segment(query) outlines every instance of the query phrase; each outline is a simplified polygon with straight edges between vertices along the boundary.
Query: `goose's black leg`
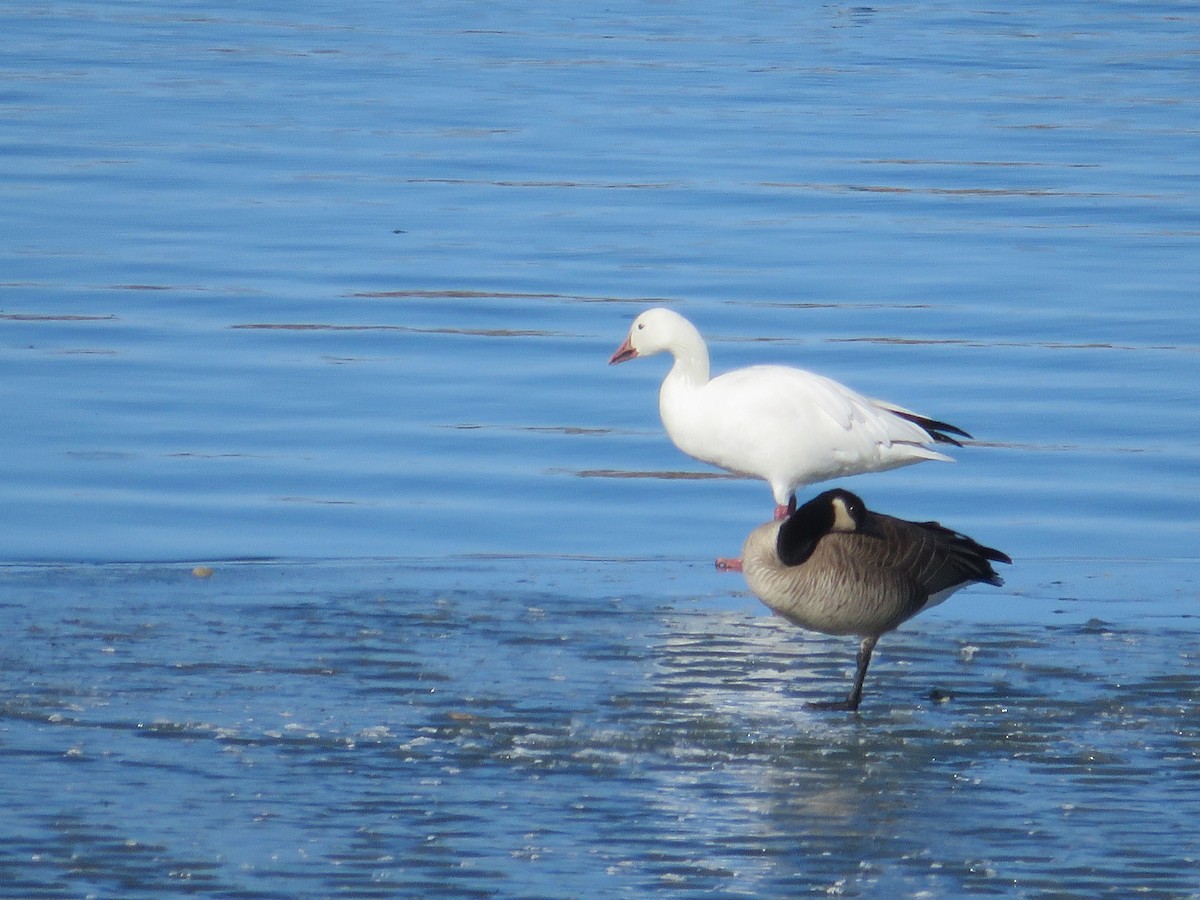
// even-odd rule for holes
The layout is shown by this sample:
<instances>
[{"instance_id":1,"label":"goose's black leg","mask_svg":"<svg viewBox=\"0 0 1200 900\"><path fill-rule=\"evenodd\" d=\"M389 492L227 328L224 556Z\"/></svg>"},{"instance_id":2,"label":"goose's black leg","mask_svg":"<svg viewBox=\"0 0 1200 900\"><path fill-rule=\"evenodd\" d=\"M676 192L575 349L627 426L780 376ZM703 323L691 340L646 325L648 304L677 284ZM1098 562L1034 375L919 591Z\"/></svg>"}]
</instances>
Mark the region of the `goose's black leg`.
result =
<instances>
[{"instance_id":1,"label":"goose's black leg","mask_svg":"<svg viewBox=\"0 0 1200 900\"><path fill-rule=\"evenodd\" d=\"M854 686L848 698L844 701L811 702L807 704L810 708L826 710L849 711L856 711L860 704L865 679L873 651L879 637L869 636L862 639L857 656L857 665Z\"/></svg>"}]
</instances>

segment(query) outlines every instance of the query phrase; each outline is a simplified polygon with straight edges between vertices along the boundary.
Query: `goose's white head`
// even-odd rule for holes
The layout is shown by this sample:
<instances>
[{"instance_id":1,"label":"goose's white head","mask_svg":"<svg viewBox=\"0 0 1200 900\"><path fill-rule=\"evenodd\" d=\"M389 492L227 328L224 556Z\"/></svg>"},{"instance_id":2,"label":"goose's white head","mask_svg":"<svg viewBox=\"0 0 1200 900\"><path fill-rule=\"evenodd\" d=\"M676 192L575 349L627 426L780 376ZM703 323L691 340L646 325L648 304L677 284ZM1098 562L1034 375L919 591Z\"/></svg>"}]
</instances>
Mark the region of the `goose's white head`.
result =
<instances>
[{"instance_id":1,"label":"goose's white head","mask_svg":"<svg viewBox=\"0 0 1200 900\"><path fill-rule=\"evenodd\" d=\"M643 312L635 319L625 340L610 358L609 365L619 363L638 357L649 356L668 351L678 356L682 352L691 348L697 342L704 344L696 328L682 316L667 308L654 308Z\"/></svg>"}]
</instances>

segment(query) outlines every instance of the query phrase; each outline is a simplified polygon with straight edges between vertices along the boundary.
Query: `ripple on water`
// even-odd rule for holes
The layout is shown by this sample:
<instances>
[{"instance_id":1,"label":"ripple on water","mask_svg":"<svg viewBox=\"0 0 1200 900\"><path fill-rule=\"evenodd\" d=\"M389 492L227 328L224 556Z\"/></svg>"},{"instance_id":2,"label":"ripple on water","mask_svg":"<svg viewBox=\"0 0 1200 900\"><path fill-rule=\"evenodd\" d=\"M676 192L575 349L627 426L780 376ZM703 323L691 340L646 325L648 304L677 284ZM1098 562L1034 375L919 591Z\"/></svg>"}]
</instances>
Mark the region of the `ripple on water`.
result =
<instances>
[{"instance_id":1,"label":"ripple on water","mask_svg":"<svg viewBox=\"0 0 1200 900\"><path fill-rule=\"evenodd\" d=\"M3 817L9 839L0 864L36 897L64 879L86 884L91 866L147 894L167 888L178 871L206 890L277 896L310 880L351 896L430 887L552 896L564 876L592 889L769 894L823 889L898 894L1116 889L1168 896L1191 892L1189 826L1199 811L1188 787L1200 773L1200 746L1190 704L1200 679L1187 628L1090 620L984 626L932 613L882 640L859 716L812 711L804 701L843 695L852 675L855 640L806 635L753 605L631 590L647 570L617 575L607 563L495 560L461 569L383 562L314 567L267 564L218 567L212 579L171 579L166 570L66 568L7 573L12 626L1 649L11 683L0 711L12 796Z\"/></svg>"},{"instance_id":2,"label":"ripple on water","mask_svg":"<svg viewBox=\"0 0 1200 900\"><path fill-rule=\"evenodd\" d=\"M277 4L269 16L209 3L204 16L131 4L5 6L0 314L4 559L195 560L184 565L0 566L1 889L23 897L576 896L1197 897L1196 552L1197 388L1196 14L1185 6L1005 3L1003 14L937 4L880 7L803 4L621 4ZM872 506L960 527L1017 558L1005 589L965 594L880 642L859 716L813 712L804 702L846 695L855 641L805 635L766 615L735 578L710 571L770 509L765 488L694 464L670 447L653 408L665 359L610 370L604 365L637 310L664 303L686 311L709 337L716 371L763 362L796 363L976 432L953 466L920 466L855 481Z\"/></svg>"}]
</instances>

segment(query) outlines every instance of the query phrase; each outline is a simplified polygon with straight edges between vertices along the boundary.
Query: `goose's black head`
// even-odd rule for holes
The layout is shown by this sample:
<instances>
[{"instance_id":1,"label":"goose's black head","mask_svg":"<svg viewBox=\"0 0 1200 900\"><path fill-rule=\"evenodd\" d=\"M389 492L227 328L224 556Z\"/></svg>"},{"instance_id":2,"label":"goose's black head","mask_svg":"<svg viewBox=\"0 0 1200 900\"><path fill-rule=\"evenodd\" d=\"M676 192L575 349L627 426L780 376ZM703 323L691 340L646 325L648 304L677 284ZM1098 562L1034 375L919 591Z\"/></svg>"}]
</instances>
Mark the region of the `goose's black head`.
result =
<instances>
[{"instance_id":1,"label":"goose's black head","mask_svg":"<svg viewBox=\"0 0 1200 900\"><path fill-rule=\"evenodd\" d=\"M826 491L796 509L780 526L775 549L780 561L784 566L797 566L805 562L813 552L818 542L826 535L833 532L855 532L864 524L867 508L861 498L849 491L840 488Z\"/></svg>"}]
</instances>

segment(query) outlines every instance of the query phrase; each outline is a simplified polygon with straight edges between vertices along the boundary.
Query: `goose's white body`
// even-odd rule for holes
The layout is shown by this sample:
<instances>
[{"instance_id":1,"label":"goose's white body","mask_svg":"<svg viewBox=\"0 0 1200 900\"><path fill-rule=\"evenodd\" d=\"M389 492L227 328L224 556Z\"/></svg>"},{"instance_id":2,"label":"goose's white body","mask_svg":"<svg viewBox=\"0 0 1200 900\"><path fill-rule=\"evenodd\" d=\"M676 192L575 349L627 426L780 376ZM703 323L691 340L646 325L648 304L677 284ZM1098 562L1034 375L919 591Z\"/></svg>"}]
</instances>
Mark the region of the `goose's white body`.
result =
<instances>
[{"instance_id":1,"label":"goose's white body","mask_svg":"<svg viewBox=\"0 0 1200 900\"><path fill-rule=\"evenodd\" d=\"M659 308L646 311L637 317L624 344L612 355L611 364L662 352L672 353L674 364L660 387L659 412L668 435L679 449L695 458L733 472L767 480L779 507L788 504L797 488L838 477L887 470L928 460L951 461L949 457L927 446L936 440L957 443L937 433L939 427L960 433L957 429L926 419L900 407L866 397L833 380L805 370L777 365L761 365L735 370L710 379L709 355L703 338L691 323L673 311Z\"/></svg>"}]
</instances>

